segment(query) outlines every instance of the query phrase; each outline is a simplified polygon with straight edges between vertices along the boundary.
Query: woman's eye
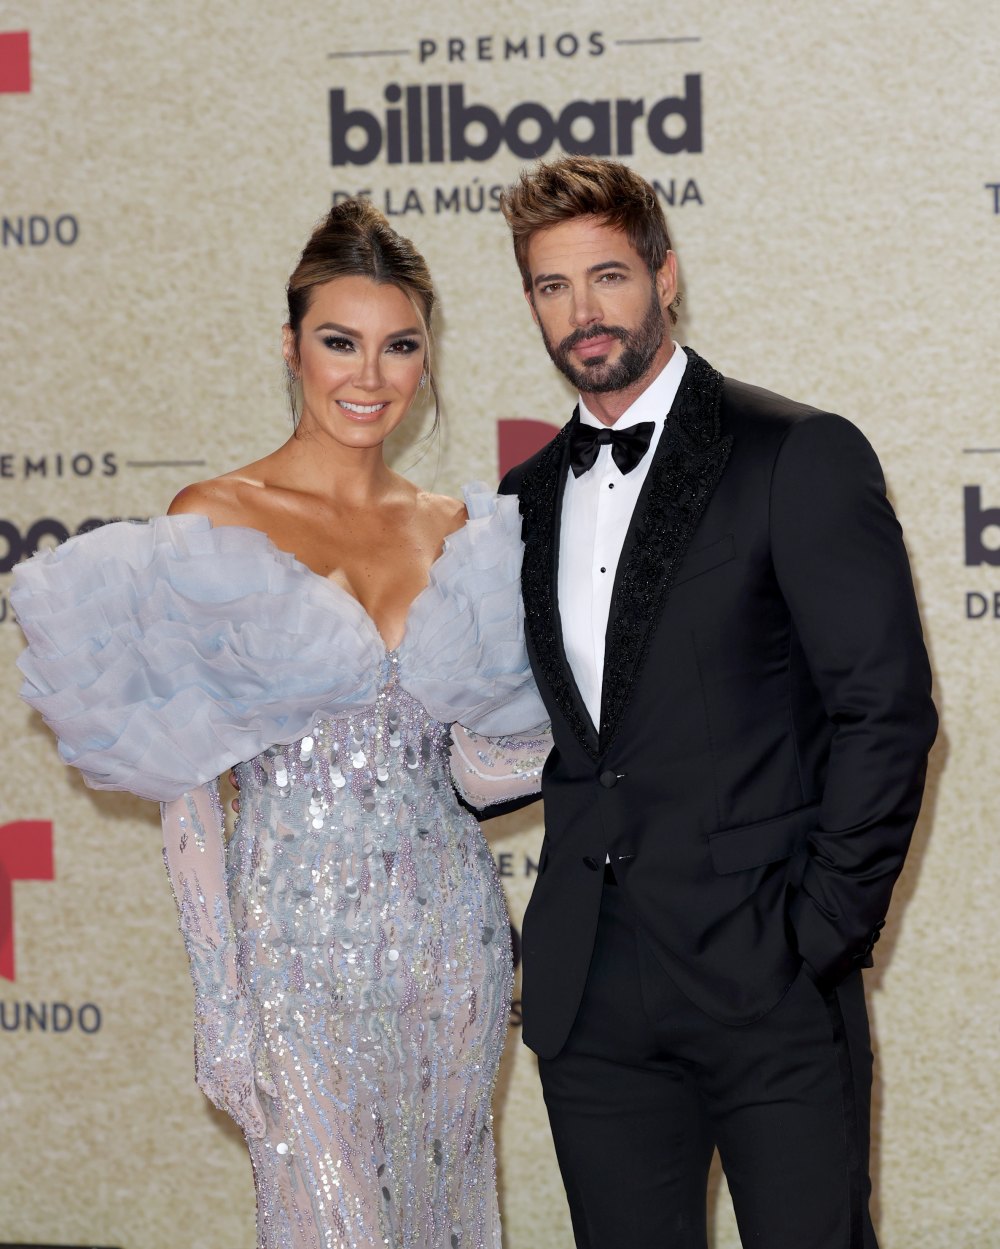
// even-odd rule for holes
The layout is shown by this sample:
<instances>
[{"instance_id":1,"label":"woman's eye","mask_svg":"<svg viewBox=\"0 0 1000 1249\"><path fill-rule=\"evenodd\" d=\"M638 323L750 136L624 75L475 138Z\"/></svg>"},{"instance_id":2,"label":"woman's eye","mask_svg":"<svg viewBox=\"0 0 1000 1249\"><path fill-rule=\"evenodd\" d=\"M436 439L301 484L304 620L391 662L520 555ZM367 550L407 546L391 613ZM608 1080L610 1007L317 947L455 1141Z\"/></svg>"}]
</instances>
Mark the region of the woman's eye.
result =
<instances>
[{"instance_id":1,"label":"woman's eye","mask_svg":"<svg viewBox=\"0 0 1000 1249\"><path fill-rule=\"evenodd\" d=\"M396 354L407 355L411 354L421 348L421 343L415 339L408 338L394 341L388 348L389 351Z\"/></svg>"},{"instance_id":2,"label":"woman's eye","mask_svg":"<svg viewBox=\"0 0 1000 1249\"><path fill-rule=\"evenodd\" d=\"M354 345L350 339L340 336L325 336L322 341L327 348L334 351L341 352L352 351Z\"/></svg>"}]
</instances>

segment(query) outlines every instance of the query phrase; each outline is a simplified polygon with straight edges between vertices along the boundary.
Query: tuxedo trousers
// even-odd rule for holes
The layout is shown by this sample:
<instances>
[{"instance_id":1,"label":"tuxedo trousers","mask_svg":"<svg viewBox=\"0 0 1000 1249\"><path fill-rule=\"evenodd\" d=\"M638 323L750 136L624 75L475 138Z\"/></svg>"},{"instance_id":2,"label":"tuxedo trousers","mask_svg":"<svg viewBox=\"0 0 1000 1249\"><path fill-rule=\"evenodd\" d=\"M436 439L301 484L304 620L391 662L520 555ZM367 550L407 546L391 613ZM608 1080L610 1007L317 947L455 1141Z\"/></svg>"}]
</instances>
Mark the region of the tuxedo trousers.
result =
<instances>
[{"instance_id":1,"label":"tuxedo trousers","mask_svg":"<svg viewBox=\"0 0 1000 1249\"><path fill-rule=\"evenodd\" d=\"M582 1002L567 1043L555 1058L538 1060L542 1084L578 1249L707 1249L707 1178L714 1149L719 1149L744 1249L878 1249L869 1214L868 1153L872 1062L867 1015L860 970L826 993L804 968L777 1005L757 1021L737 1027L712 1020L680 993L658 963L633 919L625 892L610 882L604 888L595 947Z\"/></svg>"}]
</instances>

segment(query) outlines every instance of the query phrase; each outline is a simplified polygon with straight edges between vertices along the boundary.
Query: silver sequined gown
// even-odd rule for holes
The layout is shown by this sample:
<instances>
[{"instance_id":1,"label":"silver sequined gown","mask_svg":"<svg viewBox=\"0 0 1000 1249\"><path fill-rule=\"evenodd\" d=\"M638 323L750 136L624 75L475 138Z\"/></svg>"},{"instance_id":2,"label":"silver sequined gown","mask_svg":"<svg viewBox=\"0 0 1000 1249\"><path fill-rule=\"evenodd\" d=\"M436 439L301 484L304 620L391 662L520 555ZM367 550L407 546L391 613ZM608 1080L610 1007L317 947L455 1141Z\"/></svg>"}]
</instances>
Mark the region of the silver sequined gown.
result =
<instances>
[{"instance_id":1,"label":"silver sequined gown","mask_svg":"<svg viewBox=\"0 0 1000 1249\"><path fill-rule=\"evenodd\" d=\"M521 547L515 502L470 489L468 525L451 538L411 612L402 646L388 654L360 605L247 529L214 529L199 517L160 518L146 526L111 525L21 566L14 603L31 648L22 659L26 695L57 731L62 755L99 788L125 788L162 800L165 852L195 981L199 1083L245 1127L254 1097L263 1114L263 1135L248 1134L258 1196L258 1245L264 1249L500 1249L490 1097L507 1028L512 978L509 923L494 863L476 822L455 800L448 764L449 725L457 720L480 733L501 734L527 729L545 718L527 670L517 585ZM235 833L225 849L215 776L236 763L242 808ZM541 738L523 757L523 770L537 771L545 752Z\"/></svg>"}]
</instances>

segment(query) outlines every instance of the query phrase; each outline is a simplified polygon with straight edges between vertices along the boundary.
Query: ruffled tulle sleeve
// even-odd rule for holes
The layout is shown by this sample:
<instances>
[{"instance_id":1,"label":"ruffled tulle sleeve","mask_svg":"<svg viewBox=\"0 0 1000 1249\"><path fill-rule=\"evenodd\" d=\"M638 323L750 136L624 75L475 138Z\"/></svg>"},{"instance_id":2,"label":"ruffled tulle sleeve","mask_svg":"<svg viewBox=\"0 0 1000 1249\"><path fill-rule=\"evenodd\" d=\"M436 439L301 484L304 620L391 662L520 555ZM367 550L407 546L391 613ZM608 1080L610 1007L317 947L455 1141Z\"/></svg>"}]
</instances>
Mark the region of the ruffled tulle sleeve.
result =
<instances>
[{"instance_id":1,"label":"ruffled tulle sleeve","mask_svg":"<svg viewBox=\"0 0 1000 1249\"><path fill-rule=\"evenodd\" d=\"M384 652L373 626L358 603L275 548L263 534L249 528L213 527L205 516L161 517L144 524L116 523L71 540L18 566L11 602L29 645L18 662L25 678L22 694L57 734L62 759L80 769L91 787L127 790L151 799L170 801L274 744L293 741L307 733L317 712L330 715L375 701L375 678Z\"/></svg>"},{"instance_id":2,"label":"ruffled tulle sleeve","mask_svg":"<svg viewBox=\"0 0 1000 1249\"><path fill-rule=\"evenodd\" d=\"M469 517L467 524L448 538L444 552L431 569L429 584L414 604L399 653L401 682L437 720L446 723L457 722L481 734L493 736L523 732L548 720L531 674L526 651L520 577L523 548L517 498L497 495L480 483L466 487L464 494Z\"/></svg>"}]
</instances>

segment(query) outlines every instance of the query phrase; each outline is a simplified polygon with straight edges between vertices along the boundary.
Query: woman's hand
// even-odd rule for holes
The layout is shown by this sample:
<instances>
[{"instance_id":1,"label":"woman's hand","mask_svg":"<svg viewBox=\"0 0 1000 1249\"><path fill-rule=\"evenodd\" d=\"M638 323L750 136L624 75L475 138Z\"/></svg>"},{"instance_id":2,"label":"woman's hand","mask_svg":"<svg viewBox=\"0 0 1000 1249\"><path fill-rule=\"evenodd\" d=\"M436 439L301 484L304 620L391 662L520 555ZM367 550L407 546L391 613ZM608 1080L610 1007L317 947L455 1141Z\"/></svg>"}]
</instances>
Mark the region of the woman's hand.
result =
<instances>
[{"instance_id":1,"label":"woman's hand","mask_svg":"<svg viewBox=\"0 0 1000 1249\"><path fill-rule=\"evenodd\" d=\"M258 1088L269 1097L277 1097L277 1090L269 1072L259 1017L256 1012L248 1012L242 1000L236 996L219 1000L198 995L195 1002L195 1067L197 1083L212 1103L231 1117L247 1137L262 1138L267 1130L264 1113L257 1094Z\"/></svg>"}]
</instances>

